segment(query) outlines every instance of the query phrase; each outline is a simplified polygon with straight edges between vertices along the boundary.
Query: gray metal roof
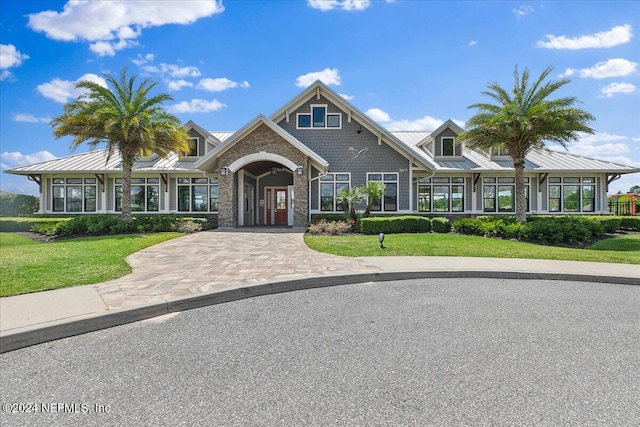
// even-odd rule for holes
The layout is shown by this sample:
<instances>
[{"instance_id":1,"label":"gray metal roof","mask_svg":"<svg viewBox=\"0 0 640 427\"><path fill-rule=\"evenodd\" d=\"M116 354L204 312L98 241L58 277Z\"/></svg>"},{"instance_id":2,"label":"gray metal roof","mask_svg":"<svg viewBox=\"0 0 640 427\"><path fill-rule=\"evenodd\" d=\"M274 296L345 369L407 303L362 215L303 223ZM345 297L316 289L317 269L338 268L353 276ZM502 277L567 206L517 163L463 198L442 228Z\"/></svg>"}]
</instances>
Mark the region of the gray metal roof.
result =
<instances>
[{"instance_id":1,"label":"gray metal roof","mask_svg":"<svg viewBox=\"0 0 640 427\"><path fill-rule=\"evenodd\" d=\"M118 172L122 170L122 162L119 152L114 152L107 162L108 153L106 149L101 149L64 157L48 161L4 170L8 173L24 175L47 173L99 173ZM148 160L146 159L135 162L133 169L134 172L150 171L195 171L193 160L187 161L180 159L176 154L170 154L165 158L161 158L156 155L150 156Z\"/></svg>"},{"instance_id":2,"label":"gray metal roof","mask_svg":"<svg viewBox=\"0 0 640 427\"><path fill-rule=\"evenodd\" d=\"M508 172L513 170L513 162L509 158L492 159L479 151L464 149L461 158L452 160L436 159L423 147L417 145L431 133L427 132L400 131L391 133L394 137L403 143L425 164L433 171L473 171L478 172L485 171ZM545 149L531 151L525 158L525 170L539 172L597 172L620 173L638 173L640 169L610 162L583 157L560 151ZM48 173L101 173L121 171L121 159L119 153L115 151L107 163L107 149L103 149L72 155L48 161L4 170L8 173L26 175ZM194 172L197 158L182 159L173 153L163 159L156 155L137 161L134 165L133 172ZM237 132L221 132L213 131L211 135L223 143Z\"/></svg>"}]
</instances>

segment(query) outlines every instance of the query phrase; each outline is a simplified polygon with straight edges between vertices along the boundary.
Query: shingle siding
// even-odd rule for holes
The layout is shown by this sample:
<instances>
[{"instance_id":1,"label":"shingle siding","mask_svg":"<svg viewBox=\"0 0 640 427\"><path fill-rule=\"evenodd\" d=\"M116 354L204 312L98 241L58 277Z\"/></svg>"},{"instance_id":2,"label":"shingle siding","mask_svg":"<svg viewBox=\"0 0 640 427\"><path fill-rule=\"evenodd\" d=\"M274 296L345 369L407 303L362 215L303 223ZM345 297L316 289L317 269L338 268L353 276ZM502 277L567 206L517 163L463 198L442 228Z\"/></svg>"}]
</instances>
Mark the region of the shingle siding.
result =
<instances>
[{"instance_id":1,"label":"shingle siding","mask_svg":"<svg viewBox=\"0 0 640 427\"><path fill-rule=\"evenodd\" d=\"M347 115L323 97L319 99L314 97L291 113L289 123L284 119L277 124L323 158L329 163L329 172L351 172L351 187L365 185L367 172L399 172L399 183L398 196L399 210L409 210L409 169L410 165L409 160L385 143L378 145L378 136L370 132L366 128L356 121L348 122ZM342 129L316 129L310 128L296 129L296 119L297 113L311 113L311 104L327 104L327 113L342 113ZM317 209L318 192L316 183L312 188L312 201L316 203L311 209Z\"/></svg>"}]
</instances>

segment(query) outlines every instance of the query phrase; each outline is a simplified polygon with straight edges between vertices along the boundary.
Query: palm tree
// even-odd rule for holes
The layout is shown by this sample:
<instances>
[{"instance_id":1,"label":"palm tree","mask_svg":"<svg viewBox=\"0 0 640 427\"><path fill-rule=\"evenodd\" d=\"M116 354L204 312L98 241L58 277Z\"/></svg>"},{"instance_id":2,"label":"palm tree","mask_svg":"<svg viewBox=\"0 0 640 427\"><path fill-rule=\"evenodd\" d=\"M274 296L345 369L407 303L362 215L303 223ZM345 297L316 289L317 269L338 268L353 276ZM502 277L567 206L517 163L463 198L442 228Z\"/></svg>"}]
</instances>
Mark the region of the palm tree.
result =
<instances>
[{"instance_id":1,"label":"palm tree","mask_svg":"<svg viewBox=\"0 0 640 427\"><path fill-rule=\"evenodd\" d=\"M381 200L385 187L384 183L377 181L369 181L365 187L364 185L364 191L366 194L367 199L367 203L363 217L369 217L373 204Z\"/></svg>"},{"instance_id":2,"label":"palm tree","mask_svg":"<svg viewBox=\"0 0 640 427\"><path fill-rule=\"evenodd\" d=\"M506 148L514 163L516 191L516 217L519 222L526 222L526 206L524 176L525 157L531 150L544 148L546 141L556 142L566 148L568 142L579 140L580 133L594 134L593 129L587 124L595 119L593 115L573 106L580 101L574 97L564 97L553 100L547 99L552 93L569 83L568 79L557 81L543 82L554 68L548 67L533 84L529 85L529 72L526 68L521 76L516 65L514 76L514 84L511 95L494 81L487 86L489 90L481 93L491 98L496 103L476 103L467 108L477 108L480 112L472 117L466 124L467 130L459 135L458 142L466 141L469 148L479 148L487 151L501 147Z\"/></svg>"},{"instance_id":3,"label":"palm tree","mask_svg":"<svg viewBox=\"0 0 640 427\"><path fill-rule=\"evenodd\" d=\"M112 89L104 87L97 83L84 80L79 82L76 87L87 91L65 105L63 114L51 121L55 139L65 136L74 136L70 146L71 152L86 141L92 150L105 142L108 152L107 163L116 150L120 154L122 161L122 220L127 221L131 220L131 177L133 165L138 156L154 153L164 157L173 152L180 154L189 151L190 141L188 134L177 117L166 112L160 104L174 98L164 93L149 97L149 93L158 83L145 80L134 88L137 76L127 77L127 67L123 67L118 80L110 74L103 74Z\"/></svg>"},{"instance_id":4,"label":"palm tree","mask_svg":"<svg viewBox=\"0 0 640 427\"><path fill-rule=\"evenodd\" d=\"M349 215L351 220L357 220L357 215L355 205L365 197L362 187L352 187L350 188L345 188L340 191L337 197L338 202L344 205L346 212L348 209Z\"/></svg>"}]
</instances>

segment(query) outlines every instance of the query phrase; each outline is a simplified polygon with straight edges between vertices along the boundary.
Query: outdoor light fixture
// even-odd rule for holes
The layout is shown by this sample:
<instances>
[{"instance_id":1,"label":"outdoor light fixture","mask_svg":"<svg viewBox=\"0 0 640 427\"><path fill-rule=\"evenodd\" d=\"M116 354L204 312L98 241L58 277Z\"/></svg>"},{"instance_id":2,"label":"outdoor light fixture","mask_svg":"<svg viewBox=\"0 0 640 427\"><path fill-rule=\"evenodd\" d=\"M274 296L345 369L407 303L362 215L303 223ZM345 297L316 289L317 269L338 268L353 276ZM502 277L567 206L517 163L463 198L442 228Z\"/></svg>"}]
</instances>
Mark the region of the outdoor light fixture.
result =
<instances>
[{"instance_id":1,"label":"outdoor light fixture","mask_svg":"<svg viewBox=\"0 0 640 427\"><path fill-rule=\"evenodd\" d=\"M220 170L220 175L223 176L227 176L228 172L228 168L227 166L223 166Z\"/></svg>"},{"instance_id":2,"label":"outdoor light fixture","mask_svg":"<svg viewBox=\"0 0 640 427\"><path fill-rule=\"evenodd\" d=\"M273 176L277 175L278 169L277 167L272 167L271 170L271 175L275 175Z\"/></svg>"},{"instance_id":3,"label":"outdoor light fixture","mask_svg":"<svg viewBox=\"0 0 640 427\"><path fill-rule=\"evenodd\" d=\"M384 233L380 233L379 236L379 238L380 248L384 249L385 247L383 246L383 242L385 237Z\"/></svg>"},{"instance_id":4,"label":"outdoor light fixture","mask_svg":"<svg viewBox=\"0 0 640 427\"><path fill-rule=\"evenodd\" d=\"M303 173L303 166L298 166L297 169L297 173L298 175L302 175Z\"/></svg>"}]
</instances>

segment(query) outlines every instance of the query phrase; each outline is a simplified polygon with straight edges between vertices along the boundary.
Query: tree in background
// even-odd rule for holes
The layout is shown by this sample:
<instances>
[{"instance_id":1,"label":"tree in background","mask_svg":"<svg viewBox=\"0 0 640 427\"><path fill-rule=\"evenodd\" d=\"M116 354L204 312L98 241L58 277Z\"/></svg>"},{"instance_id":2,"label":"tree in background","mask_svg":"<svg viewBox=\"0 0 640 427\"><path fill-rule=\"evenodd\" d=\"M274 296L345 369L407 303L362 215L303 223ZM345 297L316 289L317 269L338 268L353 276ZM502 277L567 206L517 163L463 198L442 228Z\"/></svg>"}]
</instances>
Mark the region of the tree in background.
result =
<instances>
[{"instance_id":1,"label":"tree in background","mask_svg":"<svg viewBox=\"0 0 640 427\"><path fill-rule=\"evenodd\" d=\"M35 196L9 193L0 194L0 216L16 216L29 215L33 214L39 210L39 198Z\"/></svg>"},{"instance_id":2,"label":"tree in background","mask_svg":"<svg viewBox=\"0 0 640 427\"><path fill-rule=\"evenodd\" d=\"M85 80L79 82L76 87L87 91L64 106L64 113L51 122L55 138L66 136L74 136L70 147L72 151L86 142L92 150L104 143L108 151L108 160L116 151L120 154L122 161L122 221L131 220L131 177L133 164L139 156L154 153L164 157L171 153L181 154L190 150L190 140L186 131L177 117L165 112L161 103L174 99L166 93L150 96L150 92L158 83L146 80L135 86L137 76L127 77L127 67L123 67L118 80L110 74L103 74L111 88L106 88L97 83Z\"/></svg>"},{"instance_id":3,"label":"tree in background","mask_svg":"<svg viewBox=\"0 0 640 427\"><path fill-rule=\"evenodd\" d=\"M488 84L488 90L481 93L492 99L495 103L477 103L467 107L478 109L479 113L470 118L466 125L466 131L459 135L458 142L465 142L469 148L479 148L488 152L502 147L506 149L514 164L516 195L516 217L519 222L526 222L526 207L524 174L525 166L525 157L531 150L544 148L546 141L558 143L566 148L568 142L578 141L581 133L594 134L593 129L587 124L596 119L590 114L574 106L580 101L574 97L563 97L553 100L546 99L551 95L571 81L567 79L544 82L554 68L549 67L530 85L529 72L526 68L520 75L517 65L514 72L514 85L510 93L495 82Z\"/></svg>"}]
</instances>

